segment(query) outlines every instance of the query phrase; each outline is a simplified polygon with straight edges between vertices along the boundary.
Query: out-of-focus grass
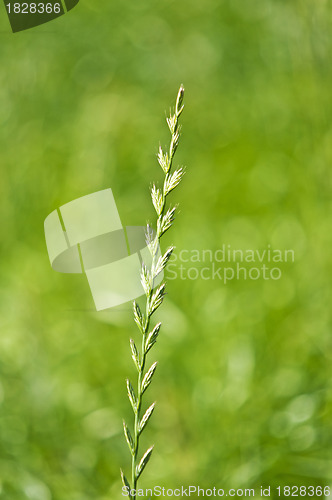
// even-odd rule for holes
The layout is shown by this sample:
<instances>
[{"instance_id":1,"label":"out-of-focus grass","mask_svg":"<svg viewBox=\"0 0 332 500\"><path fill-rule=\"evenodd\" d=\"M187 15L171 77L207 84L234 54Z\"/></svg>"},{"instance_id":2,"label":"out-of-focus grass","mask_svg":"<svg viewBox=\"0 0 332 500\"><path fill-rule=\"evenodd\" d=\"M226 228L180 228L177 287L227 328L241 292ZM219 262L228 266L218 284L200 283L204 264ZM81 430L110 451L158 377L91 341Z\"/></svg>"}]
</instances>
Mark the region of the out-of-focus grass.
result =
<instances>
[{"instance_id":1,"label":"out-of-focus grass","mask_svg":"<svg viewBox=\"0 0 332 500\"><path fill-rule=\"evenodd\" d=\"M182 81L186 88L186 107L178 161L187 165L187 173L180 192L180 213L171 240L179 252L184 249L253 248L295 249L295 262L282 265L281 280L233 280L226 285L217 280L170 280L163 313L164 327L156 353L161 363L150 396L159 403L144 440L158 444L143 484L173 487L183 484L237 488L285 484L322 485L331 484L331 342L330 321L331 287L331 183L332 131L331 8L328 2L215 0L175 2L94 2L87 0L61 19L30 31L12 35L4 11L1 17L0 132L1 167L0 356L1 383L0 442L1 497L13 500L106 500L120 497L119 467L127 465L127 449L122 435L121 416L131 416L123 381L132 369L127 338L135 331L130 312L95 314L87 283L82 276L56 274L50 267L43 236L43 221L50 212L63 203L104 188L112 187L124 225L141 225L154 216L147 190L152 179L161 179L155 156L159 140L165 144L168 137L163 115Z\"/></svg>"}]
</instances>

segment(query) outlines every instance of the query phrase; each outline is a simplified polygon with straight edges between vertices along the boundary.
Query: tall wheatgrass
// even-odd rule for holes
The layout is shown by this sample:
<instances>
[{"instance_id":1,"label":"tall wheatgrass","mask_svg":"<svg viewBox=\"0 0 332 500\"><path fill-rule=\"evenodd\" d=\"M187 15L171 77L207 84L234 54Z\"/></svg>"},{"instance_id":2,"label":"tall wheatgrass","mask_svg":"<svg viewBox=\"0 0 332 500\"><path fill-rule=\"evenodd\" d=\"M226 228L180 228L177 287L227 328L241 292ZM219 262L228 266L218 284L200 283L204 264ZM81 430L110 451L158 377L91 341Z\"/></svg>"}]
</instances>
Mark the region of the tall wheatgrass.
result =
<instances>
[{"instance_id":1,"label":"tall wheatgrass","mask_svg":"<svg viewBox=\"0 0 332 500\"><path fill-rule=\"evenodd\" d=\"M183 167L172 171L173 159L178 145L180 134L179 118L183 110L184 89L181 85L177 97L174 112L166 119L171 136L169 148L166 152L159 146L158 162L164 173L164 180L162 189L157 188L154 183L151 189L151 196L153 205L157 215L155 231L148 225L146 232L147 244L152 257L150 269L143 263L141 273L141 282L145 292L146 303L144 313L135 300L133 304L134 318L141 335L141 349L138 349L133 339L130 339L131 354L137 371L137 387L136 391L128 378L126 382L129 400L134 414L134 426L132 434L127 424L123 422L125 436L131 455L131 483L121 469L121 475L123 484L131 500L136 500L136 494L139 479L151 457L153 446L149 447L139 460L139 452L140 436L147 425L155 408L155 402L150 405L143 414L143 396L152 381L157 365L156 361L146 370L147 355L156 342L161 329L161 322L151 326L151 318L154 312L161 306L165 293L165 281L156 287L154 283L156 278L165 268L172 254L174 247L169 247L163 255L157 257L158 250L161 238L172 225L175 218L176 206L166 206L167 197L179 184L184 174Z\"/></svg>"}]
</instances>

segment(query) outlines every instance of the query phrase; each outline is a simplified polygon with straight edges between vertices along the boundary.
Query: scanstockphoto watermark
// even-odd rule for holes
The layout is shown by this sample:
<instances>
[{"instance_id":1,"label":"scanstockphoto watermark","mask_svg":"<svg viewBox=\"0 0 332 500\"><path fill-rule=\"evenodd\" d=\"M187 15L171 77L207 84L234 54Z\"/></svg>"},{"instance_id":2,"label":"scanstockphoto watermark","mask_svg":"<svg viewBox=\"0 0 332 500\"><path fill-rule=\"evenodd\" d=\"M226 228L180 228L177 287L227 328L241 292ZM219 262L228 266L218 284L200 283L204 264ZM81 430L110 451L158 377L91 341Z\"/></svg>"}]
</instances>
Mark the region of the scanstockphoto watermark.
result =
<instances>
[{"instance_id":1,"label":"scanstockphoto watermark","mask_svg":"<svg viewBox=\"0 0 332 500\"><path fill-rule=\"evenodd\" d=\"M270 244L266 247L261 249L238 249L234 248L229 244L224 244L219 248L214 250L210 249L182 249L172 255L168 265L166 276L167 280L173 280L177 279L184 280L218 280L225 284L234 280L279 280L282 276L285 266L295 262L295 253L293 249L280 249L272 248Z\"/></svg>"},{"instance_id":2,"label":"scanstockphoto watermark","mask_svg":"<svg viewBox=\"0 0 332 500\"><path fill-rule=\"evenodd\" d=\"M168 498L173 497L192 497L190 496L199 497L222 497L226 496L235 497L255 497L255 489L236 489L232 488L228 490L214 487L210 488L202 488L198 486L191 485L186 487L182 486L178 488L173 489L160 486L156 486L153 488L145 489L130 490L130 488L125 485L122 489L122 496L127 497L134 495L138 497L152 498L159 497L164 497Z\"/></svg>"},{"instance_id":3,"label":"scanstockphoto watermark","mask_svg":"<svg viewBox=\"0 0 332 500\"><path fill-rule=\"evenodd\" d=\"M291 486L287 485L281 486L271 486L263 485L256 489L250 488L234 488L226 489L213 487L209 488L202 488L196 485L186 486L182 486L174 489L156 486L154 488L130 490L128 486L123 486L122 491L122 496L127 497L131 495L136 495L136 497L144 497L149 499L157 497L220 497L231 497L235 498L248 497L253 497L257 496L260 498L273 496L273 498L294 496L299 497L322 497L326 498L331 496L331 487L322 485L313 486L295 485Z\"/></svg>"}]
</instances>

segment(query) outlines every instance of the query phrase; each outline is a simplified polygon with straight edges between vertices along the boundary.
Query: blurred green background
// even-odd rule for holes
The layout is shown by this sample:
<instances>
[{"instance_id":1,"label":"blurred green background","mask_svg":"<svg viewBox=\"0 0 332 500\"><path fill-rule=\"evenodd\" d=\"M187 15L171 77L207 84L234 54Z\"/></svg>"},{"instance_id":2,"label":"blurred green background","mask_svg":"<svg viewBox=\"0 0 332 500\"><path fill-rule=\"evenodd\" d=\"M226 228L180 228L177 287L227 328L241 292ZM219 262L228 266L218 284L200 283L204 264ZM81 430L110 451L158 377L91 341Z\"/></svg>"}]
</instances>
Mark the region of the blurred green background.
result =
<instances>
[{"instance_id":1,"label":"blurred green background","mask_svg":"<svg viewBox=\"0 0 332 500\"><path fill-rule=\"evenodd\" d=\"M169 137L164 119L181 83L186 87L186 105L177 162L188 167L184 182L172 199L179 204L179 217L164 243L172 242L180 249L220 249L223 244L242 249L294 249L296 262L283 264L281 280L233 280L225 284L217 280L169 280L167 297L159 316L164 322L162 334L149 359L159 359L159 368L145 401L159 403L143 439L144 445L156 444L154 454L140 485L174 487L196 483L202 487L237 488L285 485L332 485L331 352L330 320L332 267L331 262L332 58L332 7L328 1L282 0L127 1L83 0L70 13L43 26L12 35L4 7L1 11L0 90L1 211L0 310L0 498L15 500L109 500L120 498L119 466L129 473L129 453L122 434L122 418L132 419L124 382L126 376L135 376L127 339L136 333L130 308L96 313L85 276L54 273L48 261L42 222L53 209L79 197L111 186L124 225L143 225L154 217L148 192L151 182L162 178L156 157L159 140L164 146Z\"/></svg>"}]
</instances>

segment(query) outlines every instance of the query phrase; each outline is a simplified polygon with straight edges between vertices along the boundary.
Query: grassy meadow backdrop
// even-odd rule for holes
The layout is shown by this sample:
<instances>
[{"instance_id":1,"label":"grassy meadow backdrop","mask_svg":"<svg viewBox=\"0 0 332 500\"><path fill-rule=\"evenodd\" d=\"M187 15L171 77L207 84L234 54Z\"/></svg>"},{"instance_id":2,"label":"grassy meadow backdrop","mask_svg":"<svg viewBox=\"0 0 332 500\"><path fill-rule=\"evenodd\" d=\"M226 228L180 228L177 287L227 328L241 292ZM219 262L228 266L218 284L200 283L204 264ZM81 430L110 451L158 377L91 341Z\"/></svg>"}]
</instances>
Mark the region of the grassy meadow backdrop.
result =
<instances>
[{"instance_id":1,"label":"grassy meadow backdrop","mask_svg":"<svg viewBox=\"0 0 332 500\"><path fill-rule=\"evenodd\" d=\"M111 187L124 225L143 225L154 217L149 194L150 183L163 177L156 160L159 141L163 146L169 139L165 117L182 82L186 90L183 132L175 163L186 166L186 176L172 200L180 205L178 216L164 243L174 243L178 258L172 271L182 265L182 279L169 279L166 300L159 313L164 328L150 359L160 363L146 400L159 402L143 439L145 445L157 444L141 483L145 487L159 485L171 488L193 484L208 488L250 488L332 484L331 277L332 212L331 195L332 129L332 6L327 0L265 0L105 1L82 0L69 14L42 26L12 35L4 7L0 8L0 216L1 220L0 269L0 498L14 500L110 500L121 498L120 466L129 472L129 456L122 430L122 418L132 419L124 380L134 374L128 339L137 333L129 307L96 313L85 276L55 273L49 264L42 222L52 210L81 196ZM209 273L214 266L235 268L236 262L179 262L181 256L214 254L229 245L232 250L294 250L294 261L275 263L281 271L281 279L233 279L225 282ZM240 264L245 267L274 267L265 259Z\"/></svg>"}]
</instances>

